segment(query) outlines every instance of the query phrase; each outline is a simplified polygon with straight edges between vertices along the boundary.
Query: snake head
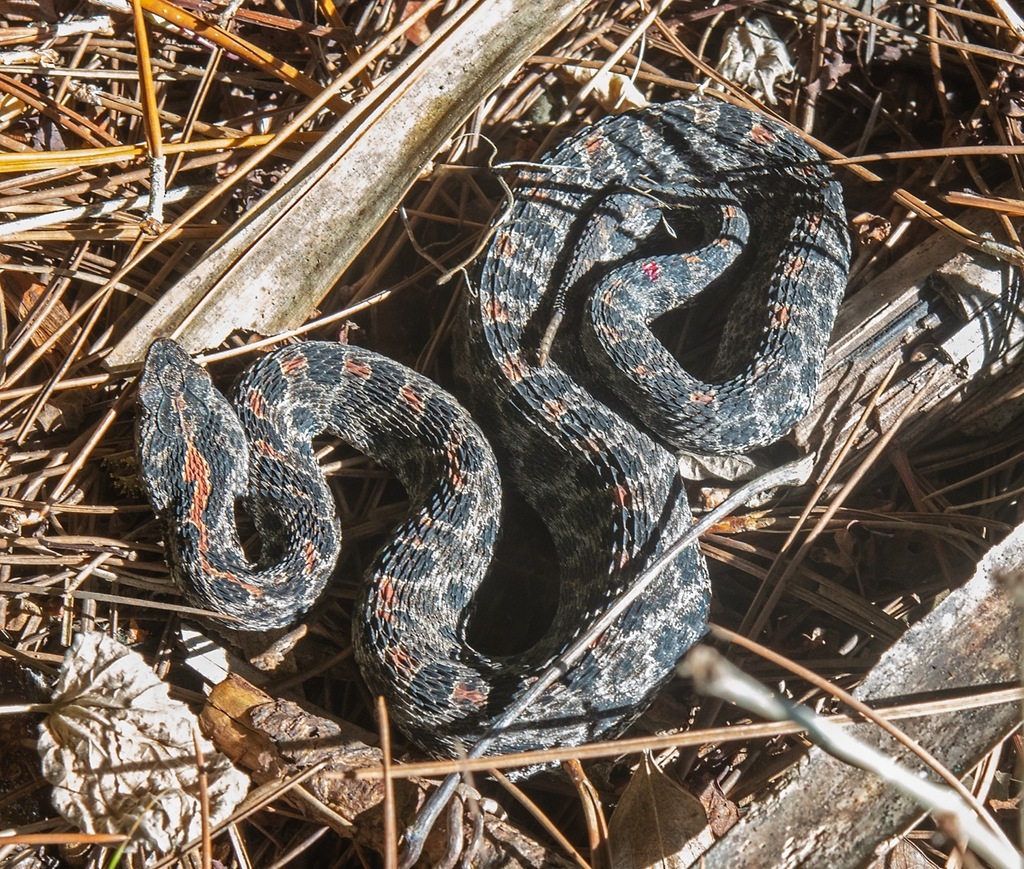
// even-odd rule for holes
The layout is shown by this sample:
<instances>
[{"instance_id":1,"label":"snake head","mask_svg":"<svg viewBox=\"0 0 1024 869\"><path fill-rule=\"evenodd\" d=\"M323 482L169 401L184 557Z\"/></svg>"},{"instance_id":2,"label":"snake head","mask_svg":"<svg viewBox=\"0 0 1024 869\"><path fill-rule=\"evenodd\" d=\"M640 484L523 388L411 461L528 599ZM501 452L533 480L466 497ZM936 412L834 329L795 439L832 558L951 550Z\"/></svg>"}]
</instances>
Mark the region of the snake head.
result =
<instances>
[{"instance_id":1,"label":"snake head","mask_svg":"<svg viewBox=\"0 0 1024 869\"><path fill-rule=\"evenodd\" d=\"M178 343L169 338L159 338L152 343L147 353L138 387L138 396L142 409L151 414L159 415L168 404L173 404L176 396L193 395L199 400L215 391L211 381L204 369L195 363Z\"/></svg>"},{"instance_id":2,"label":"snake head","mask_svg":"<svg viewBox=\"0 0 1024 869\"><path fill-rule=\"evenodd\" d=\"M196 476L209 457L229 453L238 459L231 466L240 469L222 488L222 495L229 497L244 489L248 454L247 443L233 409L213 384L207 372L193 361L181 346L169 339L157 339L149 348L138 387L138 413L137 442L142 478L154 507L159 513L168 509L175 501L174 485L181 485L181 481L197 483Z\"/></svg>"}]
</instances>

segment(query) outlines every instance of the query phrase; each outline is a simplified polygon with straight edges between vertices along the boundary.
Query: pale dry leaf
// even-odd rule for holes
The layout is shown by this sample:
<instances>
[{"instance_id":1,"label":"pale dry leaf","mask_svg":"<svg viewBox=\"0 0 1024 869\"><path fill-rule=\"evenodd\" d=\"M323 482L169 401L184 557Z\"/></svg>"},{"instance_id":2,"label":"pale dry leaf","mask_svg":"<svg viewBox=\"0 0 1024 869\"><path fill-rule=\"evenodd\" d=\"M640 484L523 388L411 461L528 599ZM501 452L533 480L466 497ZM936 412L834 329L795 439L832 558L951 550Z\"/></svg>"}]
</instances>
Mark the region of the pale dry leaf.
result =
<instances>
[{"instance_id":1,"label":"pale dry leaf","mask_svg":"<svg viewBox=\"0 0 1024 869\"><path fill-rule=\"evenodd\" d=\"M756 461L746 456L725 456L705 455L680 451L677 455L677 461L680 473L684 479L701 481L713 478L734 481L750 479L762 473Z\"/></svg>"},{"instance_id":2,"label":"pale dry leaf","mask_svg":"<svg viewBox=\"0 0 1024 869\"><path fill-rule=\"evenodd\" d=\"M638 89L630 78L618 73L603 72L595 76L594 70L571 66L569 73L578 84L587 84L593 80L594 84L590 94L606 112L616 114L630 110L643 108L648 105L648 101Z\"/></svg>"},{"instance_id":3,"label":"pale dry leaf","mask_svg":"<svg viewBox=\"0 0 1024 869\"><path fill-rule=\"evenodd\" d=\"M922 852L913 842L901 837L887 855L872 865L871 869L938 869L939 865Z\"/></svg>"},{"instance_id":4,"label":"pale dry leaf","mask_svg":"<svg viewBox=\"0 0 1024 869\"><path fill-rule=\"evenodd\" d=\"M138 653L100 633L77 634L62 665L52 702L56 708L41 725L38 746L45 778L54 786L53 803L62 816L84 832L130 834L134 841L163 854L200 834L201 826L197 761L193 733L198 737L208 780L210 822L216 824L230 814L247 793L249 780L204 738L198 735L198 720L184 704L169 697L167 685L159 680Z\"/></svg>"},{"instance_id":5,"label":"pale dry leaf","mask_svg":"<svg viewBox=\"0 0 1024 869\"><path fill-rule=\"evenodd\" d=\"M795 69L784 42L776 33L767 19L752 16L744 23L728 30L723 38L722 55L718 65L718 72L756 97L774 105L777 101L774 93L777 82L793 80Z\"/></svg>"},{"instance_id":6,"label":"pale dry leaf","mask_svg":"<svg viewBox=\"0 0 1024 869\"><path fill-rule=\"evenodd\" d=\"M695 863L714 841L703 805L698 799L670 779L646 755L624 791L609 823L609 840L616 869L684 869Z\"/></svg>"}]
</instances>

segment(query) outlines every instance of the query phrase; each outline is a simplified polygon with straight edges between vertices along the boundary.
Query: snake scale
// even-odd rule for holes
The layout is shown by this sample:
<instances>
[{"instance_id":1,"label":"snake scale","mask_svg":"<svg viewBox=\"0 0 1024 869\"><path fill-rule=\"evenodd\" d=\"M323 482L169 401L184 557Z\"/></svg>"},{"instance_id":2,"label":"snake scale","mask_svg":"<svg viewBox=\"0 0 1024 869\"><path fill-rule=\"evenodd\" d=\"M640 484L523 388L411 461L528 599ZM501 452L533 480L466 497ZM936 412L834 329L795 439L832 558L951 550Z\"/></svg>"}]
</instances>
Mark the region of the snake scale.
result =
<instances>
[{"instance_id":1,"label":"snake scale","mask_svg":"<svg viewBox=\"0 0 1024 869\"><path fill-rule=\"evenodd\" d=\"M461 395L496 447L504 473L545 523L557 551L560 572L558 609L544 637L528 650L502 658L483 655L466 641L466 624L500 530L502 485L493 449L463 405L430 380L381 355L352 346L312 341L285 347L262 357L244 373L229 403L175 342L158 339L150 349L139 386L139 452L146 491L166 527L166 547L173 574L189 599L258 631L287 625L312 608L332 574L341 542L333 498L314 457L312 438L329 431L392 470L407 488L411 510L364 576L357 595L353 629L356 657L370 689L386 698L391 720L424 749L446 755L473 741L646 566L691 525L674 452L732 454L777 440L807 411L849 268L842 191L812 149L780 125L730 105L699 100L668 103L602 121L573 135L539 164L520 170L511 211L499 225L468 292L468 317L455 353ZM695 544L684 551L628 611L591 643L588 653L493 743L492 753L577 743L619 732L645 708L684 652L705 632L709 598L708 570ZM688 374L650 330L654 319L687 303L709 287L734 287L737 293L706 380ZM242 498L261 533L262 555L252 564L239 543L234 510Z\"/></svg>"}]
</instances>

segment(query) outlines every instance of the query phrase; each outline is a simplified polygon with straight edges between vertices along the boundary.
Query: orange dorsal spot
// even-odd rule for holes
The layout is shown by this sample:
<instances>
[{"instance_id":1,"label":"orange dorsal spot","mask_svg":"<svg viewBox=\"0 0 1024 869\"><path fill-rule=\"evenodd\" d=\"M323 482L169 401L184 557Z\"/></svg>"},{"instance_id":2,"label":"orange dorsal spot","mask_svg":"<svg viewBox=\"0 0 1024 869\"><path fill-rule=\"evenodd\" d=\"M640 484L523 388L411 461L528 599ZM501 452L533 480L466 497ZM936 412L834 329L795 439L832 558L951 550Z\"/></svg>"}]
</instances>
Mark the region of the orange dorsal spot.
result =
<instances>
[{"instance_id":1,"label":"orange dorsal spot","mask_svg":"<svg viewBox=\"0 0 1024 869\"><path fill-rule=\"evenodd\" d=\"M344 364L345 371L353 376L363 379L367 379L371 377L372 373L370 366L365 363L358 362L354 360L346 360Z\"/></svg>"},{"instance_id":2,"label":"orange dorsal spot","mask_svg":"<svg viewBox=\"0 0 1024 869\"><path fill-rule=\"evenodd\" d=\"M616 506L622 509L628 509L632 503L632 495L629 489L621 485L615 485L612 489L613 500Z\"/></svg>"},{"instance_id":3,"label":"orange dorsal spot","mask_svg":"<svg viewBox=\"0 0 1024 869\"><path fill-rule=\"evenodd\" d=\"M399 397L417 414L422 414L425 409L425 403L421 396L410 386L406 385L399 388Z\"/></svg>"},{"instance_id":4,"label":"orange dorsal spot","mask_svg":"<svg viewBox=\"0 0 1024 869\"><path fill-rule=\"evenodd\" d=\"M302 355L282 360L281 365L282 372L287 376L295 375L308 367L308 360Z\"/></svg>"},{"instance_id":5,"label":"orange dorsal spot","mask_svg":"<svg viewBox=\"0 0 1024 869\"><path fill-rule=\"evenodd\" d=\"M215 577L238 586L244 589L251 595L255 597L259 597L263 595L263 591L255 585L246 582L240 579L233 573L213 567L206 558L205 554L201 554L200 561L201 569L206 575Z\"/></svg>"},{"instance_id":6,"label":"orange dorsal spot","mask_svg":"<svg viewBox=\"0 0 1024 869\"><path fill-rule=\"evenodd\" d=\"M262 393L256 388L250 390L247 396L247 403L250 410L256 417L262 419L265 415L265 405Z\"/></svg>"},{"instance_id":7,"label":"orange dorsal spot","mask_svg":"<svg viewBox=\"0 0 1024 869\"><path fill-rule=\"evenodd\" d=\"M253 444L254 448L256 449L261 453L276 460L282 461L285 459L285 455L276 450L270 443L263 439L257 439Z\"/></svg>"},{"instance_id":8,"label":"orange dorsal spot","mask_svg":"<svg viewBox=\"0 0 1024 869\"><path fill-rule=\"evenodd\" d=\"M379 589L377 594L378 602L376 614L383 622L391 622L393 619L393 607L395 599L395 593L392 577L385 575L380 578Z\"/></svg>"},{"instance_id":9,"label":"orange dorsal spot","mask_svg":"<svg viewBox=\"0 0 1024 869\"><path fill-rule=\"evenodd\" d=\"M776 137L775 133L766 127L760 124L755 124L751 127L750 136L753 141L760 145L770 145L776 141Z\"/></svg>"},{"instance_id":10,"label":"orange dorsal spot","mask_svg":"<svg viewBox=\"0 0 1024 869\"><path fill-rule=\"evenodd\" d=\"M568 409L568 405L563 401L558 399L546 399L543 404L545 415L553 422L558 421L561 417L565 415Z\"/></svg>"},{"instance_id":11,"label":"orange dorsal spot","mask_svg":"<svg viewBox=\"0 0 1024 869\"><path fill-rule=\"evenodd\" d=\"M385 653L396 671L401 671L406 674L413 675L416 671L416 664L406 651L399 646L393 646L386 649Z\"/></svg>"},{"instance_id":12,"label":"orange dorsal spot","mask_svg":"<svg viewBox=\"0 0 1024 869\"><path fill-rule=\"evenodd\" d=\"M484 306L484 316L493 322L500 323L508 323L508 318L507 311L500 301L496 299L490 299Z\"/></svg>"},{"instance_id":13,"label":"orange dorsal spot","mask_svg":"<svg viewBox=\"0 0 1024 869\"><path fill-rule=\"evenodd\" d=\"M303 552L304 568L306 575L313 575L318 562L318 551L311 540L306 540Z\"/></svg>"},{"instance_id":14,"label":"orange dorsal spot","mask_svg":"<svg viewBox=\"0 0 1024 869\"><path fill-rule=\"evenodd\" d=\"M200 536L199 546L201 551L207 551L207 532L204 514L207 508L211 492L210 469L209 464L193 443L188 443L183 471L183 480L187 483L193 483L193 488L187 520L198 529Z\"/></svg>"},{"instance_id":15,"label":"orange dorsal spot","mask_svg":"<svg viewBox=\"0 0 1024 869\"><path fill-rule=\"evenodd\" d=\"M792 278L797 276L803 271L806 261L804 257L796 256L787 263L784 272L786 276Z\"/></svg>"},{"instance_id":16,"label":"orange dorsal spot","mask_svg":"<svg viewBox=\"0 0 1024 869\"><path fill-rule=\"evenodd\" d=\"M462 488L465 482L461 469L461 461L460 454L456 447L451 447L445 451L448 464L448 480L457 492Z\"/></svg>"},{"instance_id":17,"label":"orange dorsal spot","mask_svg":"<svg viewBox=\"0 0 1024 869\"><path fill-rule=\"evenodd\" d=\"M520 382L524 379L525 373L525 367L523 361L517 357L509 357L502 364L502 370L508 380L514 383Z\"/></svg>"},{"instance_id":18,"label":"orange dorsal spot","mask_svg":"<svg viewBox=\"0 0 1024 869\"><path fill-rule=\"evenodd\" d=\"M772 326L776 328L783 328L789 323L790 317L790 310L789 306L778 305L772 310L771 317Z\"/></svg>"},{"instance_id":19,"label":"orange dorsal spot","mask_svg":"<svg viewBox=\"0 0 1024 869\"><path fill-rule=\"evenodd\" d=\"M511 236L506 232L498 236L495 243L495 251L498 257L502 259L508 259L515 255L517 247Z\"/></svg>"},{"instance_id":20,"label":"orange dorsal spot","mask_svg":"<svg viewBox=\"0 0 1024 869\"><path fill-rule=\"evenodd\" d=\"M487 694L478 688L474 688L458 682L454 687L451 693L450 697L453 703L459 705L470 705L476 707L481 705L487 700Z\"/></svg>"}]
</instances>

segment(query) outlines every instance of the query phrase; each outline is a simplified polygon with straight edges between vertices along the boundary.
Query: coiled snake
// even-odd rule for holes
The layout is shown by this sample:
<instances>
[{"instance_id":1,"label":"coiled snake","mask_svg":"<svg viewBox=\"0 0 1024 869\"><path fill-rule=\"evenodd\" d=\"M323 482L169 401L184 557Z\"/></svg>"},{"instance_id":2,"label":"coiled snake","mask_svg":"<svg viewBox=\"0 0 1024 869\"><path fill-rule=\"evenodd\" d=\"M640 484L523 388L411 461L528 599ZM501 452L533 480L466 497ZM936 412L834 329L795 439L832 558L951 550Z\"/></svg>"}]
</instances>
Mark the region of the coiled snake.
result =
<instances>
[{"instance_id":1,"label":"coiled snake","mask_svg":"<svg viewBox=\"0 0 1024 869\"><path fill-rule=\"evenodd\" d=\"M512 211L500 225L468 294L468 321L455 356L466 402L499 448L504 472L548 526L560 564L559 604L551 627L538 643L521 654L492 659L469 646L465 624L498 534L502 488L491 447L465 409L439 386L383 356L351 346L314 342L285 347L262 358L243 375L231 404L175 343L154 342L139 385L139 452L148 496L165 523L168 560L181 587L196 604L239 617L242 627L259 630L285 626L310 609L331 575L341 542L332 497L315 459L311 439L327 430L394 470L410 494L410 514L375 560L360 585L353 631L357 658L370 689L385 696L392 721L427 750L446 753L473 741L642 569L692 523L672 450L730 454L778 439L801 417L811 400L847 272L848 247L840 189L813 150L781 126L728 104L673 102L605 120L574 135L537 166L520 172ZM705 631L710 586L703 558L692 545L615 624L593 642L587 654L494 742L491 752L576 743L620 731L644 709L682 655ZM739 287L708 379L700 380L684 371L649 328L658 315L686 304L712 282ZM243 497L261 532L263 554L256 565L245 557L234 525L235 500Z\"/></svg>"}]
</instances>

